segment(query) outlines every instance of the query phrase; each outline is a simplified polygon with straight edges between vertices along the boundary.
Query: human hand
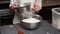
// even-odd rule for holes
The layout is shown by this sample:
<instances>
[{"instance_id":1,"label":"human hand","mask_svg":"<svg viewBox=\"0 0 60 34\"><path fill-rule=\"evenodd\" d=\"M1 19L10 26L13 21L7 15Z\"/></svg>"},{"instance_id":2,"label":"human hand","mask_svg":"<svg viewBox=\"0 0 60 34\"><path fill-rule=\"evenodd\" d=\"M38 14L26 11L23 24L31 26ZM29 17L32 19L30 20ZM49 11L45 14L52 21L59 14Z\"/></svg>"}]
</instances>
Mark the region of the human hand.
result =
<instances>
[{"instance_id":1,"label":"human hand","mask_svg":"<svg viewBox=\"0 0 60 34\"><path fill-rule=\"evenodd\" d=\"M40 9L40 7L36 4L34 4L34 9L37 13Z\"/></svg>"},{"instance_id":2,"label":"human hand","mask_svg":"<svg viewBox=\"0 0 60 34\"><path fill-rule=\"evenodd\" d=\"M10 6L9 6L12 12L13 11L14 11L16 7L16 4L10 4Z\"/></svg>"}]
</instances>

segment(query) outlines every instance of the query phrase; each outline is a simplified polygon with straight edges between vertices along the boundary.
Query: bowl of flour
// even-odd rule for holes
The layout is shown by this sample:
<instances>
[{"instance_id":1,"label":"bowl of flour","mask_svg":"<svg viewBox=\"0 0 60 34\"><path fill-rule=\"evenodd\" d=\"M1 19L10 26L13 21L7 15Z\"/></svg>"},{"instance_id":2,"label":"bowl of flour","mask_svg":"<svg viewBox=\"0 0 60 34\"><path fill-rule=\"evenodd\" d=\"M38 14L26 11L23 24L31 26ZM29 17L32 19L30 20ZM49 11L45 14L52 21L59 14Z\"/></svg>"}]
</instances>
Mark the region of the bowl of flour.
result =
<instances>
[{"instance_id":1,"label":"bowl of flour","mask_svg":"<svg viewBox=\"0 0 60 34\"><path fill-rule=\"evenodd\" d=\"M40 25L42 18L41 20L41 16L37 15L35 15L30 18L28 18L21 20L21 24L24 28L29 29L37 29Z\"/></svg>"}]
</instances>

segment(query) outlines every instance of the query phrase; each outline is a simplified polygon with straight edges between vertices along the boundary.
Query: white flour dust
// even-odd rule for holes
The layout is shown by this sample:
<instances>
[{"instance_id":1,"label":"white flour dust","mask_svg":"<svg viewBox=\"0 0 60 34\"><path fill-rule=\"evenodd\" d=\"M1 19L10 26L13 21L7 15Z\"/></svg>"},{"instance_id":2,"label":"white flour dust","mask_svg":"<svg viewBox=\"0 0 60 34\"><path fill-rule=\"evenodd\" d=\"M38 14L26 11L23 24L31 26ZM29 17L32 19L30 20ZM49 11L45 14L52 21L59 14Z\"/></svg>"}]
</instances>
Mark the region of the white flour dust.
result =
<instances>
[{"instance_id":1,"label":"white flour dust","mask_svg":"<svg viewBox=\"0 0 60 34\"><path fill-rule=\"evenodd\" d=\"M36 23L41 21L35 18L29 18L27 19L22 20L22 22L31 23Z\"/></svg>"}]
</instances>

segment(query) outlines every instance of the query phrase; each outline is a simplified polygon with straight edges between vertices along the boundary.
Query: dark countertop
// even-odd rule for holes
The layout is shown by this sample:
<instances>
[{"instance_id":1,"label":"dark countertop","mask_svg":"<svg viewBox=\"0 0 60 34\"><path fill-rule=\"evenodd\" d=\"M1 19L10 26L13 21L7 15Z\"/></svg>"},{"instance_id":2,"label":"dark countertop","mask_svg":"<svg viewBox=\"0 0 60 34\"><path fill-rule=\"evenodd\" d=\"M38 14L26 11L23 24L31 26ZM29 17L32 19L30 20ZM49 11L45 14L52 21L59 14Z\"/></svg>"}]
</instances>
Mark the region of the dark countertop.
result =
<instances>
[{"instance_id":1,"label":"dark countertop","mask_svg":"<svg viewBox=\"0 0 60 34\"><path fill-rule=\"evenodd\" d=\"M20 28L24 33L25 34L60 34L60 32L49 24L47 21L43 21L42 23L41 21L41 24L39 28L35 30L27 30L22 27L20 27L22 26L18 24ZM16 29L15 30L15 25L4 25L6 26L1 26L1 34L17 34L18 33ZM12 26L12 27L11 28L11 26Z\"/></svg>"}]
</instances>

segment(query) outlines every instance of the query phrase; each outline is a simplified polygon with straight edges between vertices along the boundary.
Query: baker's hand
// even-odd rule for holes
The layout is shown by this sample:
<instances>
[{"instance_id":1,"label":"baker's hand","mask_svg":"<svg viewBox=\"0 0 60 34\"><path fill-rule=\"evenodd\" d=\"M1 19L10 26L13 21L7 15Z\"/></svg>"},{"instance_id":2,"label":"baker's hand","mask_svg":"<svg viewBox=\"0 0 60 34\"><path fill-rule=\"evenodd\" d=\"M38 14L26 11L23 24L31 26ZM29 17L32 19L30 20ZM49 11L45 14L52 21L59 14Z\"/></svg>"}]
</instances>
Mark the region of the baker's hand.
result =
<instances>
[{"instance_id":1,"label":"baker's hand","mask_svg":"<svg viewBox=\"0 0 60 34\"><path fill-rule=\"evenodd\" d=\"M13 11L14 11L16 7L16 4L10 4L10 6L9 6L12 12Z\"/></svg>"},{"instance_id":2,"label":"baker's hand","mask_svg":"<svg viewBox=\"0 0 60 34\"><path fill-rule=\"evenodd\" d=\"M39 10L40 7L36 4L34 4L34 9L37 13L40 9Z\"/></svg>"}]
</instances>

